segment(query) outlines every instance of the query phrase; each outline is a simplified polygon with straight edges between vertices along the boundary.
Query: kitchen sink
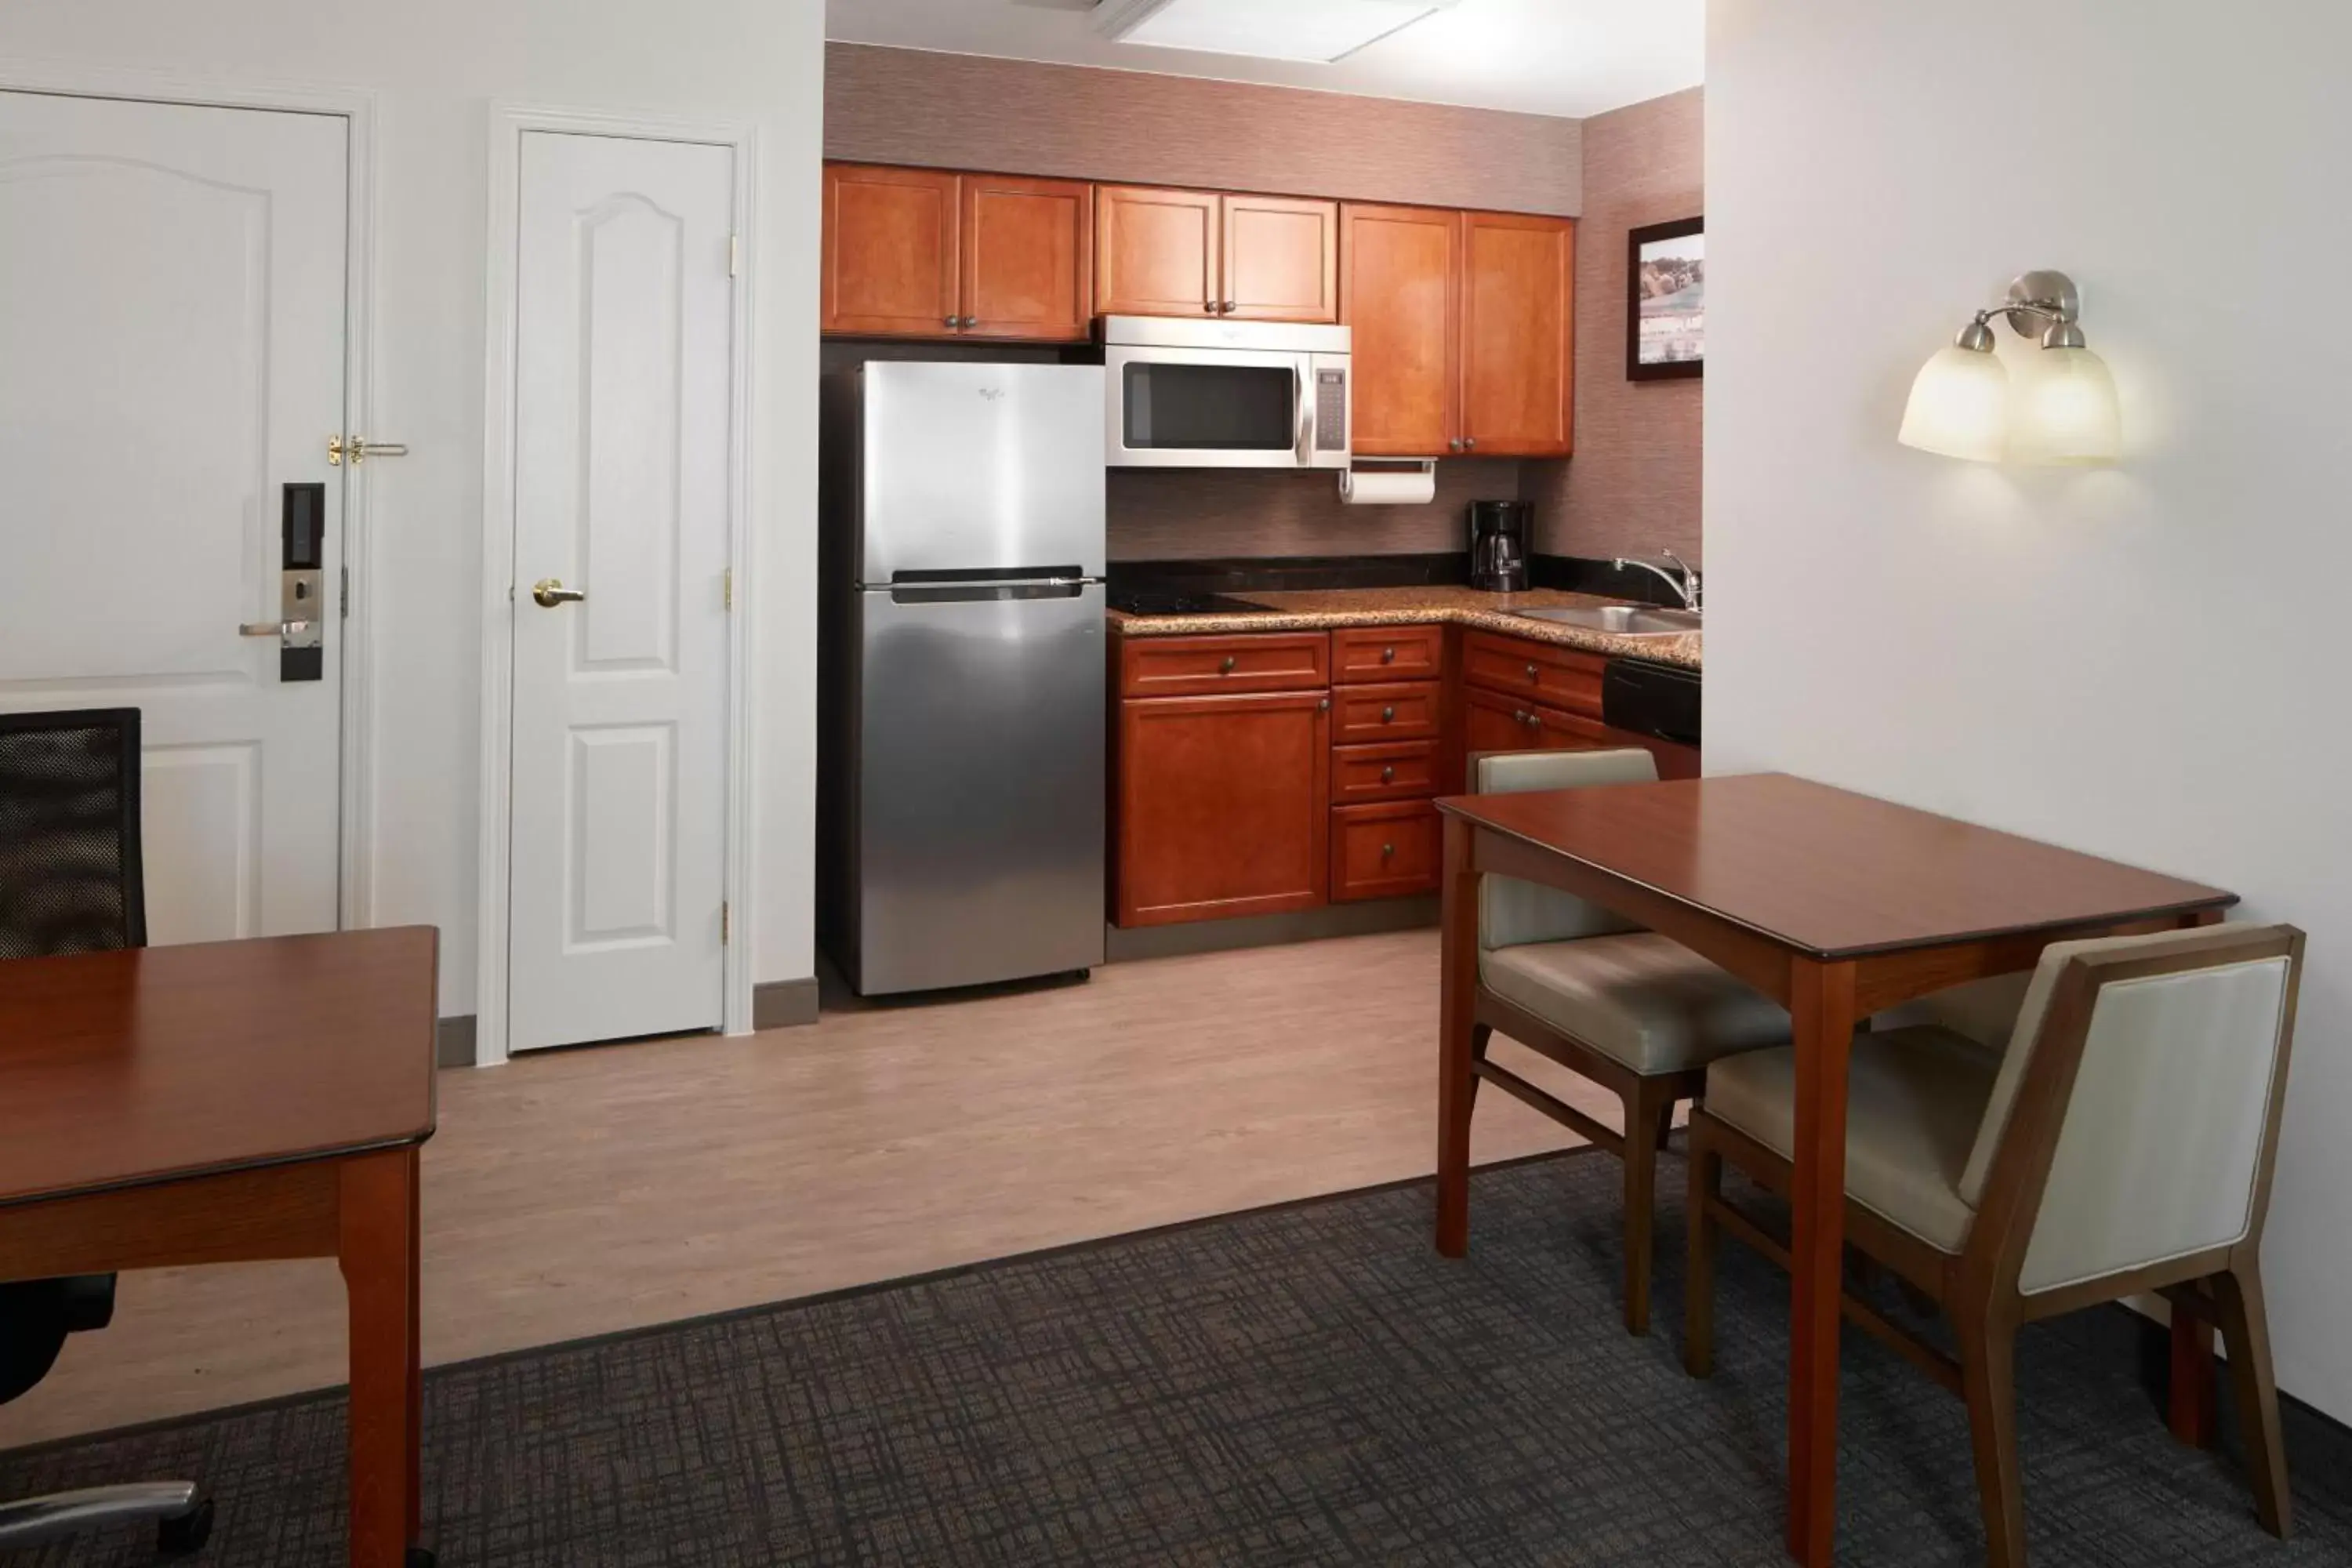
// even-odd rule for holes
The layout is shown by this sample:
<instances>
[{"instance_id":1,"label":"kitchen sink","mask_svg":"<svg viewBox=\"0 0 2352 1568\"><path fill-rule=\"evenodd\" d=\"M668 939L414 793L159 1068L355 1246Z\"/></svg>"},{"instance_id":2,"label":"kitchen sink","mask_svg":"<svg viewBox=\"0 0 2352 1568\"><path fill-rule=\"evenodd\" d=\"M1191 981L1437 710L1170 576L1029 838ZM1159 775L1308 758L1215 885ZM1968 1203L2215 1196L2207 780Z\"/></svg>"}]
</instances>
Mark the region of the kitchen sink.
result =
<instances>
[{"instance_id":1,"label":"kitchen sink","mask_svg":"<svg viewBox=\"0 0 2352 1568\"><path fill-rule=\"evenodd\" d=\"M1701 630L1701 615L1687 610L1629 605L1513 608L1509 613L1519 616L1580 626L1623 636L1667 636Z\"/></svg>"}]
</instances>

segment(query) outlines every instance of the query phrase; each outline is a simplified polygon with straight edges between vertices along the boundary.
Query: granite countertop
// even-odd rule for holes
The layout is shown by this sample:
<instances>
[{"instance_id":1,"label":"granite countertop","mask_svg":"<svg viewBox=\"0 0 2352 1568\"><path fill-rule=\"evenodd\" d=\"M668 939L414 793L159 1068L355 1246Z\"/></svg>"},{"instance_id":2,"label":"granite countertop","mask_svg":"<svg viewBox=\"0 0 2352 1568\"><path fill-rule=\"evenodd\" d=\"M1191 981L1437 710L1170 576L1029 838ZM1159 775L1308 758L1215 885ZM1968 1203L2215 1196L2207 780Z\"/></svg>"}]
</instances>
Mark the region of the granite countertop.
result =
<instances>
[{"instance_id":1,"label":"granite countertop","mask_svg":"<svg viewBox=\"0 0 2352 1568\"><path fill-rule=\"evenodd\" d=\"M1313 630L1356 626L1453 623L1522 638L1556 644L1606 656L1635 658L1695 669L1701 668L1702 632L1631 636L1512 615L1513 607L1598 606L1623 601L1547 588L1507 595L1452 584L1351 589L1234 592L1265 609L1169 615L1137 615L1114 609L1108 613L1113 635L1140 637Z\"/></svg>"}]
</instances>

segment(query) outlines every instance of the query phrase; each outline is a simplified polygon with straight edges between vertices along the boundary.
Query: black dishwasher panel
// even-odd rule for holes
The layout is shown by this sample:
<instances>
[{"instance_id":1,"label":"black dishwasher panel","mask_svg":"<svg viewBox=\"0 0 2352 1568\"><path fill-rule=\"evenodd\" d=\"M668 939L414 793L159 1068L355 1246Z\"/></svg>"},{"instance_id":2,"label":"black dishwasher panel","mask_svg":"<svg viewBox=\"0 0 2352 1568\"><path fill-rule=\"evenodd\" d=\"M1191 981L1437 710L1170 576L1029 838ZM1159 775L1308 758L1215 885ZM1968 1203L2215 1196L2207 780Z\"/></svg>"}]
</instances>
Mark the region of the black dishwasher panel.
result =
<instances>
[{"instance_id":1,"label":"black dishwasher panel","mask_svg":"<svg viewBox=\"0 0 2352 1568\"><path fill-rule=\"evenodd\" d=\"M1689 745L1701 743L1701 677L1696 670L1617 658L1605 667L1602 687L1603 721L1610 727Z\"/></svg>"}]
</instances>

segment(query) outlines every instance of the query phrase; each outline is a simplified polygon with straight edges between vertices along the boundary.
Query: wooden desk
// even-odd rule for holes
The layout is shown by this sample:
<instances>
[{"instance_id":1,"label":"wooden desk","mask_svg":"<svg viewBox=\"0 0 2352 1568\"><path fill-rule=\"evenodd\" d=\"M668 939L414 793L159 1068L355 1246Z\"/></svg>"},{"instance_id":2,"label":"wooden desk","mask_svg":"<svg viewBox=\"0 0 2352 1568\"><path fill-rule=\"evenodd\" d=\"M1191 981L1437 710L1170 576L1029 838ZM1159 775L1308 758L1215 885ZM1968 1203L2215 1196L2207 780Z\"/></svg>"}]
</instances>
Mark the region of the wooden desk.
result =
<instances>
[{"instance_id":1,"label":"wooden desk","mask_svg":"<svg viewBox=\"0 0 2352 1568\"><path fill-rule=\"evenodd\" d=\"M431 1558L412 1551L419 1527L418 1148L434 1131L437 932L408 928L0 962L0 1280L248 1260L333 1256L346 1280L350 1318L350 1560L353 1568L398 1568Z\"/></svg>"},{"instance_id":2,"label":"wooden desk","mask_svg":"<svg viewBox=\"0 0 2352 1568\"><path fill-rule=\"evenodd\" d=\"M1834 1480L1848 1058L1853 1028L1875 1011L1965 982L2032 967L2051 941L2211 922L2235 895L1791 777L1759 775L1442 799L1445 830L1436 1247L1455 1258L1466 1250L1469 1129L1475 1085L1471 1040L1478 975L1476 877L1494 872L1563 889L1674 938L1790 1008L1796 1049L1788 1550L1806 1564L1829 1565L1835 1544ZM2187 1402L2203 1396L2207 1378L2176 1378L2175 1430L2203 1424ZM2197 1368L2210 1337L2185 1323L2176 1331L2175 1366Z\"/></svg>"}]
</instances>

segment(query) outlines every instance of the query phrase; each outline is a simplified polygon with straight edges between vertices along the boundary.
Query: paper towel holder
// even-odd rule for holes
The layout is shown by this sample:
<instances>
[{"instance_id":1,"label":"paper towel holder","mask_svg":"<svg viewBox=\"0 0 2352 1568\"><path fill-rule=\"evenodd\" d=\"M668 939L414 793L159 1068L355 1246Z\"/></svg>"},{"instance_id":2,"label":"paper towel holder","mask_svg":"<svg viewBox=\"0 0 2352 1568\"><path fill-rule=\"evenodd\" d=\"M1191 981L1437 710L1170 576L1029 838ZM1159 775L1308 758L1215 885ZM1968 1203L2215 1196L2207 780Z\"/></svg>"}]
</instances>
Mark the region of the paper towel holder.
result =
<instances>
[{"instance_id":1,"label":"paper towel holder","mask_svg":"<svg viewBox=\"0 0 2352 1568\"><path fill-rule=\"evenodd\" d=\"M1339 471L1338 480L1340 499L1345 503L1352 498L1355 479L1360 475L1394 475L1424 479L1429 481L1433 494L1436 459L1378 458L1359 458L1351 460L1349 467Z\"/></svg>"}]
</instances>

